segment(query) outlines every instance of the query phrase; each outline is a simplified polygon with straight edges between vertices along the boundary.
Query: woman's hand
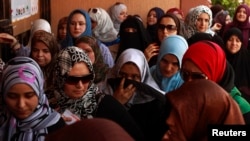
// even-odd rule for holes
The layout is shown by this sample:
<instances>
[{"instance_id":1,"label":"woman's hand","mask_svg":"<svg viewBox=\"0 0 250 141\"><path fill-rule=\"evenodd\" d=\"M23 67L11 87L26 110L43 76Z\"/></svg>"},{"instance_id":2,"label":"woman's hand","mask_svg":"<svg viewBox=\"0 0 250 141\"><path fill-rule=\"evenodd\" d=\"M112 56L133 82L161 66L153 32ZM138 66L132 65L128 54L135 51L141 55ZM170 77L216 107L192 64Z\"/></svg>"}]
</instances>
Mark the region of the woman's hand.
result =
<instances>
[{"instance_id":1,"label":"woman's hand","mask_svg":"<svg viewBox=\"0 0 250 141\"><path fill-rule=\"evenodd\" d=\"M119 85L116 89L113 95L114 98L118 100L121 104L123 104L127 103L134 93L136 89L133 85L134 84L129 84L125 89L124 86L125 78L122 78L122 79Z\"/></svg>"},{"instance_id":2,"label":"woman's hand","mask_svg":"<svg viewBox=\"0 0 250 141\"><path fill-rule=\"evenodd\" d=\"M153 43L149 45L144 51L145 58L147 59L148 62L153 56L154 56L158 55L160 47L155 43Z\"/></svg>"}]
</instances>

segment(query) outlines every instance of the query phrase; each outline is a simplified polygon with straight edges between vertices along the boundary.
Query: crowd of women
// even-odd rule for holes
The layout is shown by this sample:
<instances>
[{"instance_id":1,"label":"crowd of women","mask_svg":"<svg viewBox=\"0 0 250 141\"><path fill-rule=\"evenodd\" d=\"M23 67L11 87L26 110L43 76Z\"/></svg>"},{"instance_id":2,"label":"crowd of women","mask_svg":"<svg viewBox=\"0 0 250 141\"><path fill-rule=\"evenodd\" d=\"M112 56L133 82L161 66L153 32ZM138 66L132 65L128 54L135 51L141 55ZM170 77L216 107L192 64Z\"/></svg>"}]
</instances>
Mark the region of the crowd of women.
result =
<instances>
[{"instance_id":1,"label":"crowd of women","mask_svg":"<svg viewBox=\"0 0 250 141\"><path fill-rule=\"evenodd\" d=\"M164 10L159 7L154 7L148 11L146 24L137 13L128 15L129 10L125 3L117 2L107 10L100 7L92 7L86 10L82 9L75 9L59 21L56 36L52 33L50 23L43 19L35 20L30 30L30 38L27 45L20 44L14 36L6 33L0 33L0 43L8 44L15 57L5 62L0 61L0 141L12 141L70 140L103 141L107 140L122 141L161 141L209 140L207 129L208 125L241 125L250 124L250 45L249 40L250 34L250 9L245 3L238 6L231 20L228 11L219 5L206 6L200 5L192 7L185 17L181 9L175 8Z\"/></svg>"}]
</instances>

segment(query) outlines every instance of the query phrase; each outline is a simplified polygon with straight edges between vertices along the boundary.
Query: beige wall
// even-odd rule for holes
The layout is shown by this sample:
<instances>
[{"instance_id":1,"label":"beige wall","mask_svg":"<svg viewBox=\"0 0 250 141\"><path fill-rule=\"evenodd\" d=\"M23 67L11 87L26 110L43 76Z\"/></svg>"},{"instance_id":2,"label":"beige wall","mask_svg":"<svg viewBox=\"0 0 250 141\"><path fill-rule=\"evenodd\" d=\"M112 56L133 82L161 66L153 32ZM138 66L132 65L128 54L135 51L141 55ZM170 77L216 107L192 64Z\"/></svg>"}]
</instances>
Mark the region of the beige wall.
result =
<instances>
[{"instance_id":1,"label":"beige wall","mask_svg":"<svg viewBox=\"0 0 250 141\"><path fill-rule=\"evenodd\" d=\"M87 11L89 8L94 7L101 7L105 9L106 9L116 2L118 1L116 0L52 0L51 3L51 24L53 33L56 34L57 23L61 17L66 16L73 10L77 8L82 8ZM156 1L150 0L119 0L119 2L121 2L125 3L128 7L128 14L139 14L145 22L146 17L148 10L152 8L153 7L157 6L165 10L165 12L168 8L175 7L180 7L180 0L154 0Z\"/></svg>"}]
</instances>

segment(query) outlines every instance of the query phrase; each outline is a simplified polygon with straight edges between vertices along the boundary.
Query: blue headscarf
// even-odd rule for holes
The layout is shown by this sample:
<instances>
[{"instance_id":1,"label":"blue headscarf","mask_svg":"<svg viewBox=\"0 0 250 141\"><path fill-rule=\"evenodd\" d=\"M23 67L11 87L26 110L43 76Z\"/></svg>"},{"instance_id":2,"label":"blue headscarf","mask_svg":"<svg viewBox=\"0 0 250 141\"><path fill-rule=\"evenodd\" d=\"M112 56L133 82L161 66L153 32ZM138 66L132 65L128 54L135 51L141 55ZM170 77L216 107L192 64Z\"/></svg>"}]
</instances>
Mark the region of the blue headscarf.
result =
<instances>
[{"instance_id":1,"label":"blue headscarf","mask_svg":"<svg viewBox=\"0 0 250 141\"><path fill-rule=\"evenodd\" d=\"M161 44L159 54L157 60L157 64L151 68L151 73L156 82L163 91L168 92L176 89L181 86L184 81L182 80L179 70L177 73L170 77L169 78L165 77L161 74L160 67L160 62L163 57L168 54L171 54L177 57L179 65L179 69L181 66L182 58L184 54L188 48L188 46L187 42L182 36L178 35L172 35L165 38L164 39Z\"/></svg>"},{"instance_id":2,"label":"blue headscarf","mask_svg":"<svg viewBox=\"0 0 250 141\"><path fill-rule=\"evenodd\" d=\"M0 140L4 140L27 141L35 140L37 141L44 140L45 136L48 132L47 128L57 123L61 117L60 114L50 108L48 101L43 89L44 82L43 73L38 65L35 61L28 57L15 57L8 62L5 67L3 71L2 78L1 86L1 90L2 98L5 99L9 90L13 85L21 83L29 85L35 92L38 98L38 104L36 108L32 114L28 117L22 120L18 119L13 115L11 113L5 105L3 105L4 111L5 119L0 118L1 123L0 132Z\"/></svg>"},{"instance_id":3,"label":"blue headscarf","mask_svg":"<svg viewBox=\"0 0 250 141\"><path fill-rule=\"evenodd\" d=\"M77 9L73 11L72 11L68 17L67 26L67 30L66 37L62 42L61 44L62 48L67 48L65 47L73 46L74 44L74 40L75 40L72 36L70 32L70 25L72 18L75 13L79 13L83 15L85 17L86 23L86 27L85 31L77 38L84 36L84 35L91 36L92 36L91 24L91 20L89 16L88 12L85 11L81 9Z\"/></svg>"}]
</instances>

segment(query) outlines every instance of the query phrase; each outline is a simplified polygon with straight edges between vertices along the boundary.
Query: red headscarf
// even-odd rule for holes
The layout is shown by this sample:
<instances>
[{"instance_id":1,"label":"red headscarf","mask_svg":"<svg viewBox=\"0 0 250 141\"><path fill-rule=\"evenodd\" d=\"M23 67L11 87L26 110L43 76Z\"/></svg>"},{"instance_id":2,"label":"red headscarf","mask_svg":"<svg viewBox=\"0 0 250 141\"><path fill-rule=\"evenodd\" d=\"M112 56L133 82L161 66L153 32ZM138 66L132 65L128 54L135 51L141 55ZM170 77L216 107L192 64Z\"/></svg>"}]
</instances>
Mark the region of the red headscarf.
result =
<instances>
[{"instance_id":1,"label":"red headscarf","mask_svg":"<svg viewBox=\"0 0 250 141\"><path fill-rule=\"evenodd\" d=\"M184 55L182 62L183 62L186 60L191 60L194 64L198 65L197 66L208 78L209 79L217 83L220 82L224 74L226 66L226 58L224 52L221 47L217 44L209 41L199 41L191 45Z\"/></svg>"}]
</instances>

